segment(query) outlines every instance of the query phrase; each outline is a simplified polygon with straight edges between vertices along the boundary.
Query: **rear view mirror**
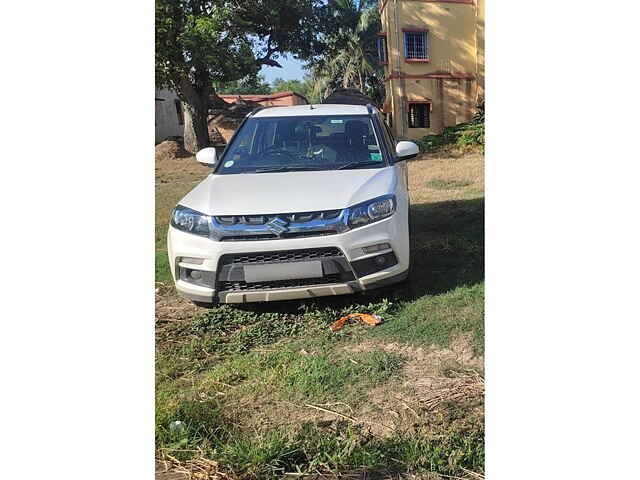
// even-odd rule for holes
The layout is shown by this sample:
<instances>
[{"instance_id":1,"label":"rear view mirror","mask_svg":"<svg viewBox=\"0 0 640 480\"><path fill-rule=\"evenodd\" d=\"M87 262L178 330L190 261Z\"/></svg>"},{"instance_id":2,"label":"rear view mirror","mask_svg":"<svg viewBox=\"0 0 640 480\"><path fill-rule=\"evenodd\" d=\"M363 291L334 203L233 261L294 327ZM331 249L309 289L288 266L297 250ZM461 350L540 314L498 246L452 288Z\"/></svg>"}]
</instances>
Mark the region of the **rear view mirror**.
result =
<instances>
[{"instance_id":1,"label":"rear view mirror","mask_svg":"<svg viewBox=\"0 0 640 480\"><path fill-rule=\"evenodd\" d=\"M419 149L417 145L413 142L407 141L399 141L396 146L396 153L398 161L410 159L416 157L419 153Z\"/></svg>"},{"instance_id":2,"label":"rear view mirror","mask_svg":"<svg viewBox=\"0 0 640 480\"><path fill-rule=\"evenodd\" d=\"M217 160L217 153L215 147L208 147L201 150L196 153L196 157L197 161L206 166L211 167L215 167Z\"/></svg>"}]
</instances>

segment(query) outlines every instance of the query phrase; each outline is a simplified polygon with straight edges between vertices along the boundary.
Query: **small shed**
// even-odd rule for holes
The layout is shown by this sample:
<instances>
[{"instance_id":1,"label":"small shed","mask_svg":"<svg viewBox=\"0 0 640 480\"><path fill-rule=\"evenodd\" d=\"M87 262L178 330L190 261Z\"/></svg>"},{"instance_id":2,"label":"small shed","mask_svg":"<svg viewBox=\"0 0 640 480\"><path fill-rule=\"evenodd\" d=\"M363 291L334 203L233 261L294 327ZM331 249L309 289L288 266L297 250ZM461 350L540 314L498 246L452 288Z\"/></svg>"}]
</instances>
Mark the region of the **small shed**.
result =
<instances>
[{"instance_id":1,"label":"small shed","mask_svg":"<svg viewBox=\"0 0 640 480\"><path fill-rule=\"evenodd\" d=\"M224 143L228 143L231 138L247 114L262 106L260 103L242 99L238 99L232 104L226 108L210 110L210 115L208 121L211 143L216 145L215 136L221 136Z\"/></svg>"},{"instance_id":2,"label":"small shed","mask_svg":"<svg viewBox=\"0 0 640 480\"><path fill-rule=\"evenodd\" d=\"M155 143L158 144L166 139L183 135L184 128L181 104L175 92L165 89L155 89Z\"/></svg>"},{"instance_id":3,"label":"small shed","mask_svg":"<svg viewBox=\"0 0 640 480\"><path fill-rule=\"evenodd\" d=\"M241 95L231 94L218 95L221 99L227 102L233 102L240 100L257 103L260 106L291 106L305 104L309 103L306 97L296 92L290 91L266 95L252 94Z\"/></svg>"}]
</instances>

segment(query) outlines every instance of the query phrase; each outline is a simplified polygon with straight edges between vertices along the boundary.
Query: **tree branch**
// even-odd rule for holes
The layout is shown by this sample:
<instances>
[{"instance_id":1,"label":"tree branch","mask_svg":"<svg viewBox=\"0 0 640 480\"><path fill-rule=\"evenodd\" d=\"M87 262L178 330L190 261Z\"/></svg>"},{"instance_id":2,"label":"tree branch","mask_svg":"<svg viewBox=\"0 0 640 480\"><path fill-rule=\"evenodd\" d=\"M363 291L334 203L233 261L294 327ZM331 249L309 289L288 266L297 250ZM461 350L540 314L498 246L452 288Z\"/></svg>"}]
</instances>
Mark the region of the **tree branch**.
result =
<instances>
[{"instance_id":1,"label":"tree branch","mask_svg":"<svg viewBox=\"0 0 640 480\"><path fill-rule=\"evenodd\" d=\"M273 54L278 52L280 48L272 46L272 37L273 36L269 35L267 43L267 50L264 56L257 59L258 64L262 65L266 65L275 67L282 68L282 65L277 61L270 58Z\"/></svg>"}]
</instances>

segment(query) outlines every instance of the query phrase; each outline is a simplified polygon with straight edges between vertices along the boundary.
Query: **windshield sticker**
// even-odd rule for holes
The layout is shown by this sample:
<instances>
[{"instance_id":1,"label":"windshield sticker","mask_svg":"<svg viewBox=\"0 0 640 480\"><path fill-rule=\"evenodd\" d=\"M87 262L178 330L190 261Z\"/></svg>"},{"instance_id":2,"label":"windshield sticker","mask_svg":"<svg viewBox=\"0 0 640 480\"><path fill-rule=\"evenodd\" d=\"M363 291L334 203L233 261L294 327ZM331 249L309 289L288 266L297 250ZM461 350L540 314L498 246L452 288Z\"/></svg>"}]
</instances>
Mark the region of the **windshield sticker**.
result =
<instances>
[{"instance_id":1,"label":"windshield sticker","mask_svg":"<svg viewBox=\"0 0 640 480\"><path fill-rule=\"evenodd\" d=\"M228 168L234 165L234 161L230 160L226 162L225 161L224 166L226 168Z\"/></svg>"},{"instance_id":2,"label":"windshield sticker","mask_svg":"<svg viewBox=\"0 0 640 480\"><path fill-rule=\"evenodd\" d=\"M370 153L370 159L374 161L380 161L382 160L382 156L381 153Z\"/></svg>"},{"instance_id":3,"label":"windshield sticker","mask_svg":"<svg viewBox=\"0 0 640 480\"><path fill-rule=\"evenodd\" d=\"M333 124L342 124L343 122L343 120L341 119L332 119L331 122Z\"/></svg>"}]
</instances>

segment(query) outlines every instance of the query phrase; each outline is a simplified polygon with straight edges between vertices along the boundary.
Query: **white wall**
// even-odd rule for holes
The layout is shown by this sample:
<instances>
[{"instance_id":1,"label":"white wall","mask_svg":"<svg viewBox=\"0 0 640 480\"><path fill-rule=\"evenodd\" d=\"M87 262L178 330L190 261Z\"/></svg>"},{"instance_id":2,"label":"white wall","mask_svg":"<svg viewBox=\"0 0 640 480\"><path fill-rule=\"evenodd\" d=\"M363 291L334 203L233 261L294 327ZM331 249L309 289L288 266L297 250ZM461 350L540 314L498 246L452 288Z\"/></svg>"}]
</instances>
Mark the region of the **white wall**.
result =
<instances>
[{"instance_id":1,"label":"white wall","mask_svg":"<svg viewBox=\"0 0 640 480\"><path fill-rule=\"evenodd\" d=\"M155 142L156 144L164 140L169 137L176 136L183 136L183 125L180 125L177 111L175 101L178 97L174 92L164 89L155 89ZM162 98L163 101L157 100Z\"/></svg>"}]
</instances>

